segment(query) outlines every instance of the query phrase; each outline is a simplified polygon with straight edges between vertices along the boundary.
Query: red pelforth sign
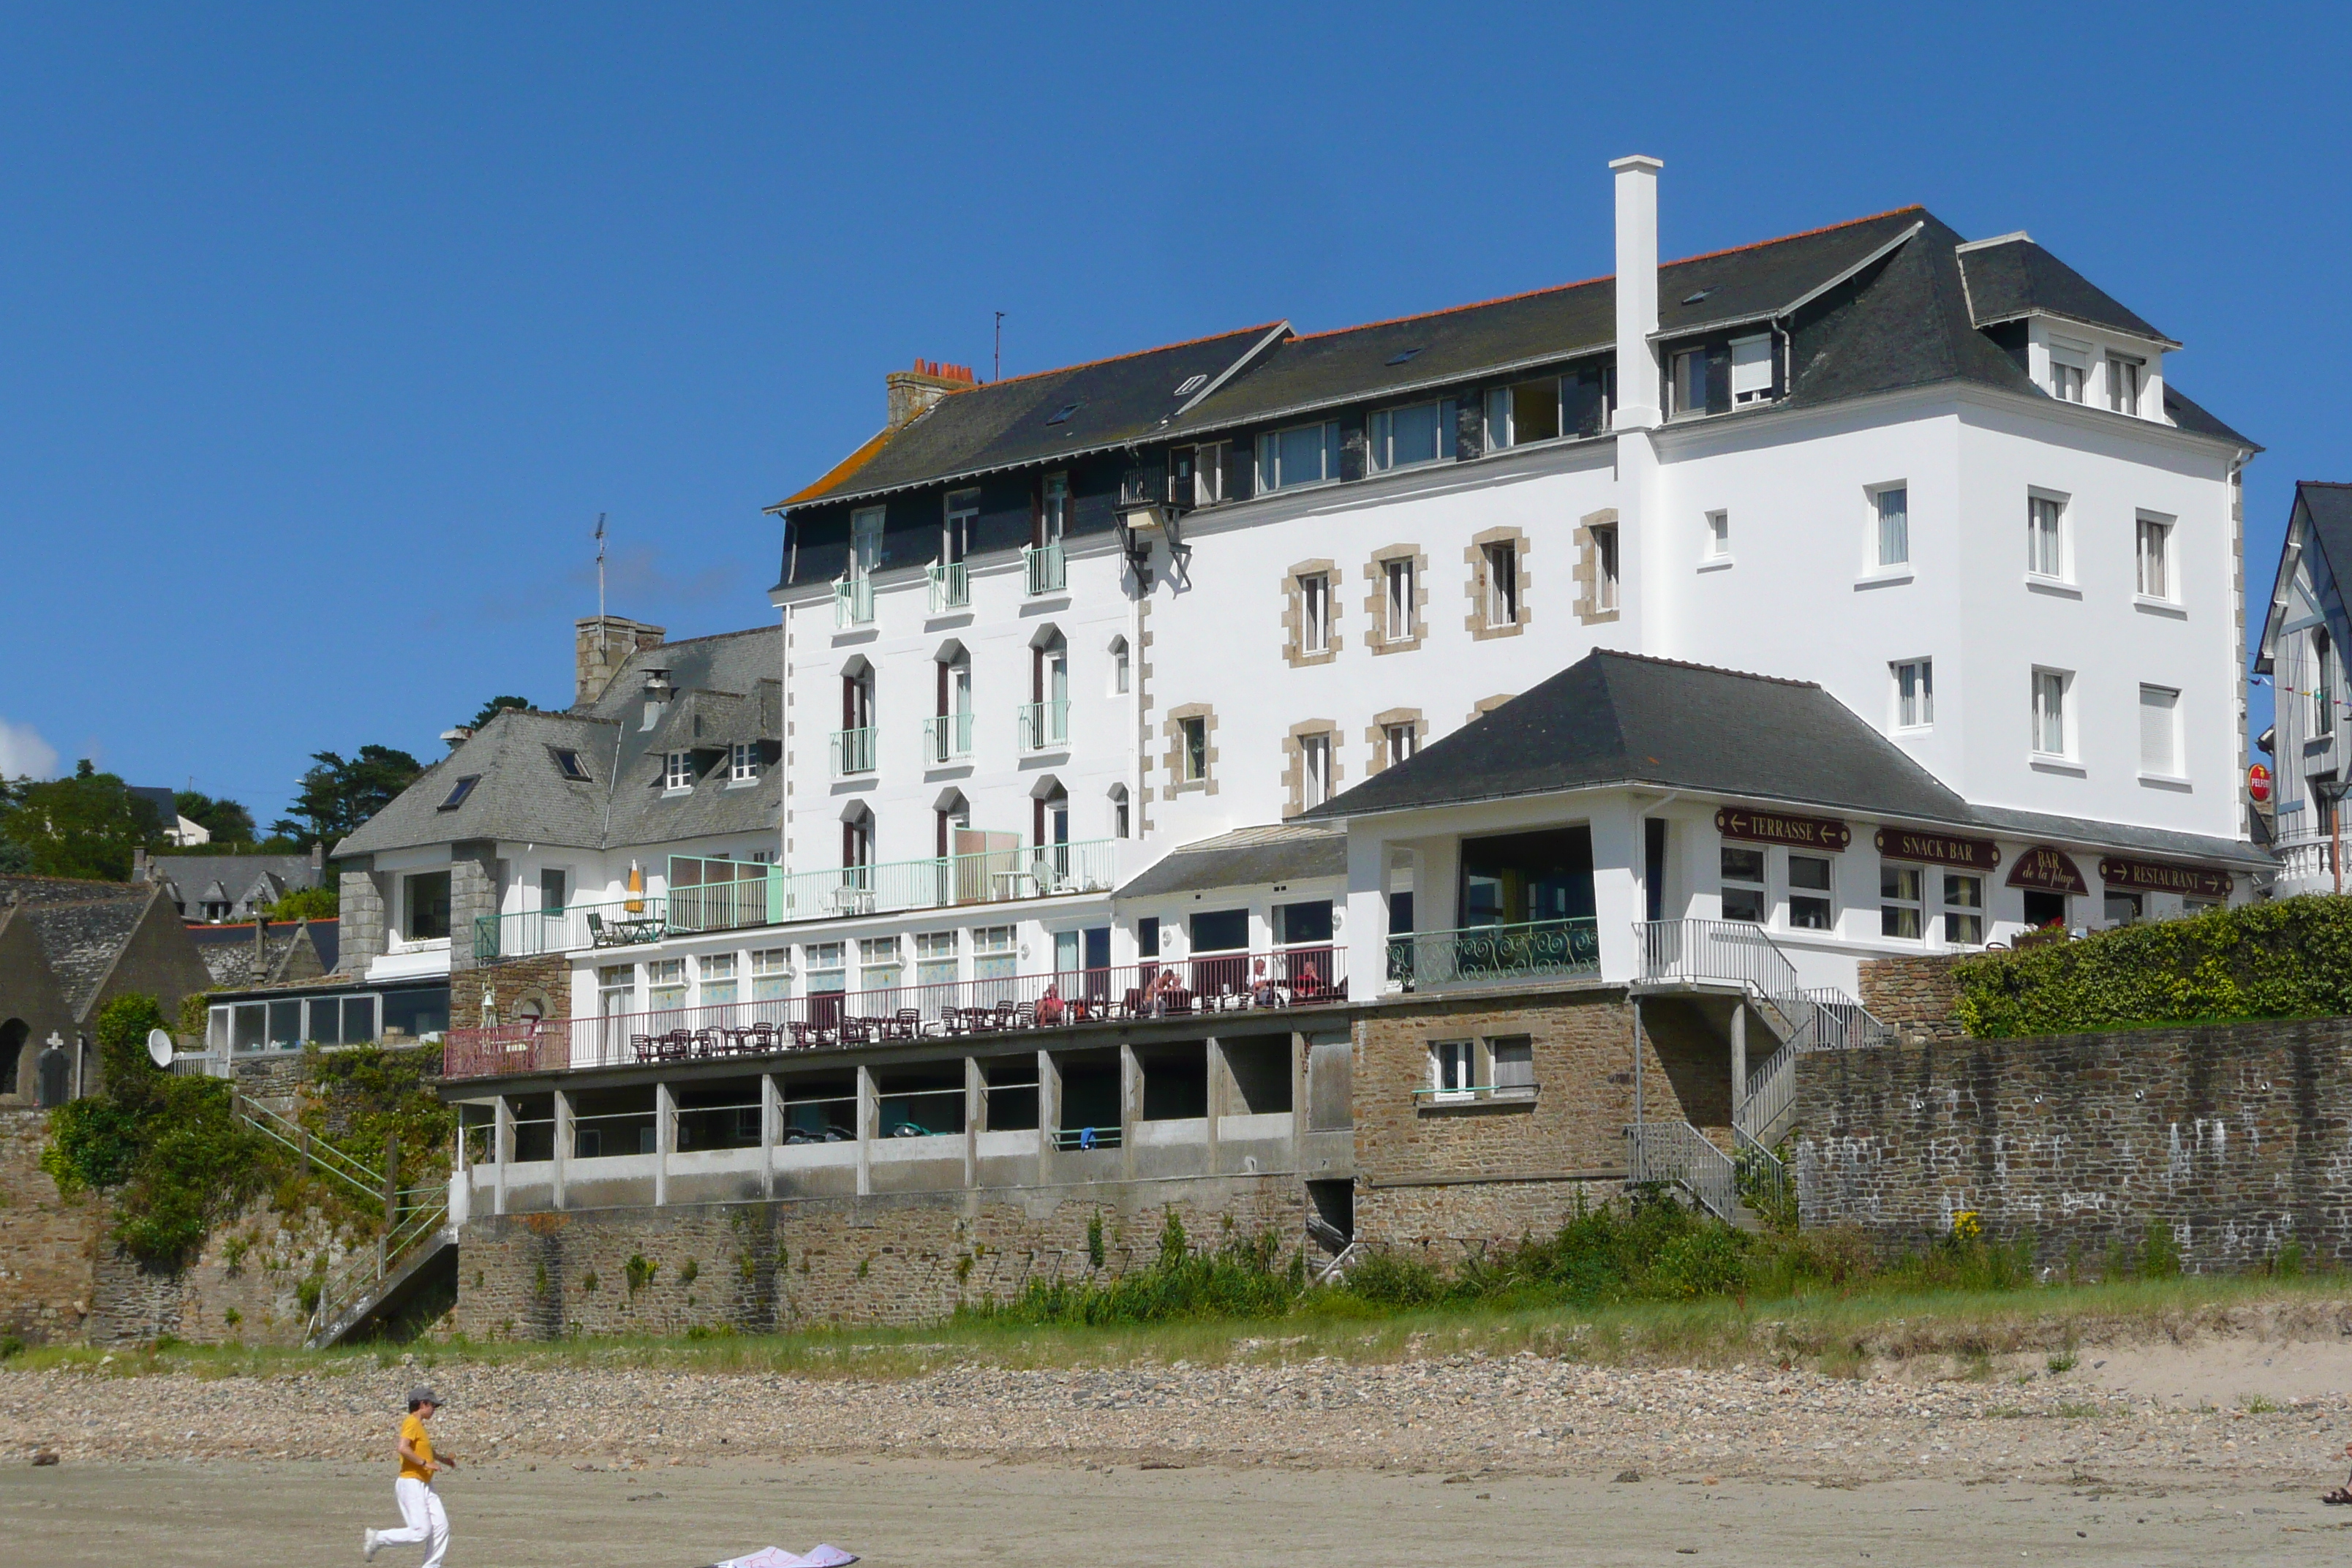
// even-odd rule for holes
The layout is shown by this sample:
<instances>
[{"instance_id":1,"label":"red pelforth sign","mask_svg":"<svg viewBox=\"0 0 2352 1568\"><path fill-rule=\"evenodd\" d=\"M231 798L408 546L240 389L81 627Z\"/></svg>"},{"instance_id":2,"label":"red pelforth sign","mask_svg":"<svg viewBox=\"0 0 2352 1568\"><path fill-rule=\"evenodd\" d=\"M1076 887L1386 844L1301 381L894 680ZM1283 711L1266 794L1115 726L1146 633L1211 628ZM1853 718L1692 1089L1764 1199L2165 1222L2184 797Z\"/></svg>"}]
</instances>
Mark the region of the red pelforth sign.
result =
<instances>
[{"instance_id":1,"label":"red pelforth sign","mask_svg":"<svg viewBox=\"0 0 2352 1568\"><path fill-rule=\"evenodd\" d=\"M1726 806L1717 811L1715 821L1718 833L1727 837L1833 851L1843 851L1852 842L1851 829L1843 820L1794 816Z\"/></svg>"},{"instance_id":2,"label":"red pelforth sign","mask_svg":"<svg viewBox=\"0 0 2352 1568\"><path fill-rule=\"evenodd\" d=\"M2234 879L2230 872L2111 857L2101 859L2098 869L2102 880L2109 886L2137 892L2171 892L2189 897L2227 899L2233 889Z\"/></svg>"}]
</instances>

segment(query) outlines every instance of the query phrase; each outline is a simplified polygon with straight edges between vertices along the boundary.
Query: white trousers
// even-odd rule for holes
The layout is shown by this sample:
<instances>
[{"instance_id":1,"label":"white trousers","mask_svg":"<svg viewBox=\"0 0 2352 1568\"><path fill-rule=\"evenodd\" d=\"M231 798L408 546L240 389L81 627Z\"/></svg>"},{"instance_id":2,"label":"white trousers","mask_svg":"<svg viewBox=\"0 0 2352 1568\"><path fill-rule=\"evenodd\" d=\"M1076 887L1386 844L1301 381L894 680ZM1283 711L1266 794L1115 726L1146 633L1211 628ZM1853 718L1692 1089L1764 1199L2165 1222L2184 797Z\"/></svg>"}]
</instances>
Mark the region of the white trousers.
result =
<instances>
[{"instance_id":1,"label":"white trousers","mask_svg":"<svg viewBox=\"0 0 2352 1568\"><path fill-rule=\"evenodd\" d=\"M400 1477L395 1483L395 1496L405 1527L380 1532L378 1539L382 1545L425 1544L427 1551L421 1568L441 1568L449 1540L449 1525L441 1500L428 1484L411 1477Z\"/></svg>"}]
</instances>

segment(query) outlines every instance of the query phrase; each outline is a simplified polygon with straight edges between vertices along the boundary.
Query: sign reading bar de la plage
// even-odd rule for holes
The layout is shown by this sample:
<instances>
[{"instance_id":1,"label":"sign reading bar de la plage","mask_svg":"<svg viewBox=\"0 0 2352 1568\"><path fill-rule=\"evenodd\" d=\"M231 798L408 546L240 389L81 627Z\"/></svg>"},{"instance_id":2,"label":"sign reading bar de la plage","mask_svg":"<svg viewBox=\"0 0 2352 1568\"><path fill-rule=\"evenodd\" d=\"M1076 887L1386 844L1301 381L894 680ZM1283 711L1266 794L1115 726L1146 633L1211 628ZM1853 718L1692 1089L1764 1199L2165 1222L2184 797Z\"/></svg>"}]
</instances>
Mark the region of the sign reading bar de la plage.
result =
<instances>
[{"instance_id":1,"label":"sign reading bar de la plage","mask_svg":"<svg viewBox=\"0 0 2352 1568\"><path fill-rule=\"evenodd\" d=\"M1922 830L1889 827L1876 830L1874 846L1883 858L1895 860L1925 862L1988 871L1998 868L2001 855L1994 841L1934 833Z\"/></svg>"},{"instance_id":2,"label":"sign reading bar de la plage","mask_svg":"<svg viewBox=\"0 0 2352 1568\"><path fill-rule=\"evenodd\" d=\"M2188 897L2228 899L2234 886L2232 874L2222 870L2177 866L2108 856L2099 862L2100 878L2107 886L2137 892L2153 891L2178 893Z\"/></svg>"},{"instance_id":3,"label":"sign reading bar de la plage","mask_svg":"<svg viewBox=\"0 0 2352 1568\"><path fill-rule=\"evenodd\" d=\"M1738 807L1723 807L1717 812L1715 821L1718 833L1726 837L1821 849L1833 852L1844 850L1851 844L1852 831L1843 820L1788 815Z\"/></svg>"},{"instance_id":4,"label":"sign reading bar de la plage","mask_svg":"<svg viewBox=\"0 0 2352 1568\"><path fill-rule=\"evenodd\" d=\"M2009 887L2085 896L2088 889L2078 868L2065 853L2052 846L2037 845L2021 851L2006 879Z\"/></svg>"}]
</instances>

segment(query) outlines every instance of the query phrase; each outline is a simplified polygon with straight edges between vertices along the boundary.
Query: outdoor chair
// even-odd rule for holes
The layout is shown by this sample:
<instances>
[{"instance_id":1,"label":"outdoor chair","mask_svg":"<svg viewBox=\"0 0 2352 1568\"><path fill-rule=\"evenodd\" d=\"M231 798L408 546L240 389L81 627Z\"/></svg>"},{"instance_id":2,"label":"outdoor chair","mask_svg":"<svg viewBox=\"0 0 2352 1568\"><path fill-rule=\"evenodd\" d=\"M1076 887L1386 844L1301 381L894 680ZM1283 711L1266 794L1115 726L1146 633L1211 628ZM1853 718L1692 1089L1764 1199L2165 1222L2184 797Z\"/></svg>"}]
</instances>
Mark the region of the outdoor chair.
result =
<instances>
[{"instance_id":1,"label":"outdoor chair","mask_svg":"<svg viewBox=\"0 0 2352 1568\"><path fill-rule=\"evenodd\" d=\"M752 1024L743 1033L742 1047L754 1054L764 1054L773 1052L778 1048L776 1026L772 1022L762 1020Z\"/></svg>"},{"instance_id":2,"label":"outdoor chair","mask_svg":"<svg viewBox=\"0 0 2352 1568\"><path fill-rule=\"evenodd\" d=\"M641 1063L655 1059L657 1053L657 1042L655 1037L635 1033L629 1037L634 1059Z\"/></svg>"}]
</instances>

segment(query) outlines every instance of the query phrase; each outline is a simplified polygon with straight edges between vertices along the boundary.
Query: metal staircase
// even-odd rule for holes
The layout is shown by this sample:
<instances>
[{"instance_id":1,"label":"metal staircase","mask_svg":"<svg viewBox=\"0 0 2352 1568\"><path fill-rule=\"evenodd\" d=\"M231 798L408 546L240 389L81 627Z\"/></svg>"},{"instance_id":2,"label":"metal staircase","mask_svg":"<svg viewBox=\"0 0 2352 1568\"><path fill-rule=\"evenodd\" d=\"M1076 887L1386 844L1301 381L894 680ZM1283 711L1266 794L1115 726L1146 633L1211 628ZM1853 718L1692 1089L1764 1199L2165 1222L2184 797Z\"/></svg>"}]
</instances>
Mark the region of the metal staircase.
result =
<instances>
[{"instance_id":1,"label":"metal staircase","mask_svg":"<svg viewBox=\"0 0 2352 1568\"><path fill-rule=\"evenodd\" d=\"M1774 1149L1790 1129L1794 1107L1794 1066L1799 1056L1822 1051L1867 1049L1892 1043L1895 1034L1854 999L1833 988L1802 986L1793 964L1761 928L1740 921L1681 920L1637 922L1633 931L1641 965L1635 994L1729 994L1761 1020L1777 1043L1761 1066L1748 1073L1732 1110L1731 1153L1686 1121L1644 1121L1627 1128L1631 1179L1678 1185L1720 1218L1744 1228L1759 1228L1758 1209L1779 1213L1794 1200L1792 1178Z\"/></svg>"}]
</instances>

